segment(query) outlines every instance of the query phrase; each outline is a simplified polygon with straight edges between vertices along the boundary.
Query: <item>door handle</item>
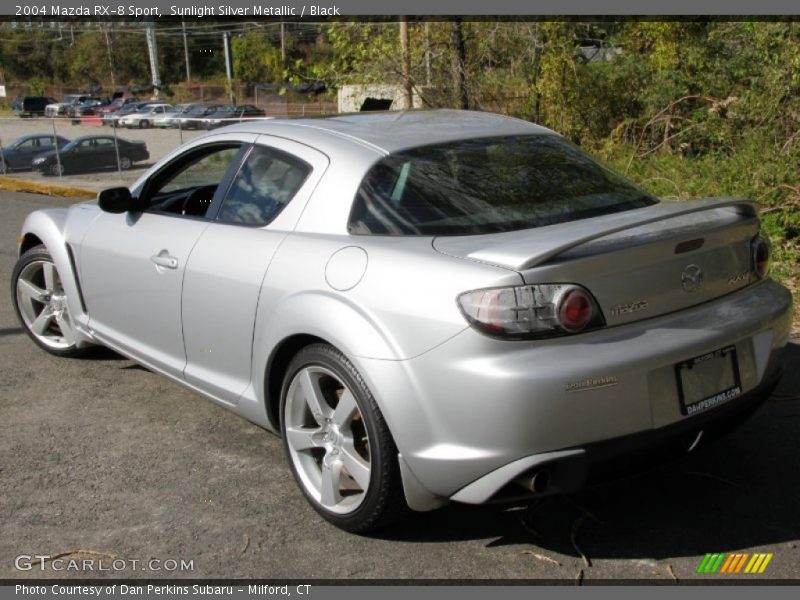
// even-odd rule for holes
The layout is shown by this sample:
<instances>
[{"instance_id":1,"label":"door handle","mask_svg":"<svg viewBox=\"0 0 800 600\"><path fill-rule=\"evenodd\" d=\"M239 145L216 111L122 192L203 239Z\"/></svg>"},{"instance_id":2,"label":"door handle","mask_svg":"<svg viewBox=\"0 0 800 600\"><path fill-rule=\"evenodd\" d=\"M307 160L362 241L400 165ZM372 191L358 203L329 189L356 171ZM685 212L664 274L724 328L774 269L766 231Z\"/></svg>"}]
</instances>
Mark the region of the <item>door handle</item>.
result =
<instances>
[{"instance_id":1,"label":"door handle","mask_svg":"<svg viewBox=\"0 0 800 600\"><path fill-rule=\"evenodd\" d=\"M151 261L158 266L171 269L177 269L178 265L178 259L169 255L168 255L166 251L163 251L157 255L151 256Z\"/></svg>"}]
</instances>

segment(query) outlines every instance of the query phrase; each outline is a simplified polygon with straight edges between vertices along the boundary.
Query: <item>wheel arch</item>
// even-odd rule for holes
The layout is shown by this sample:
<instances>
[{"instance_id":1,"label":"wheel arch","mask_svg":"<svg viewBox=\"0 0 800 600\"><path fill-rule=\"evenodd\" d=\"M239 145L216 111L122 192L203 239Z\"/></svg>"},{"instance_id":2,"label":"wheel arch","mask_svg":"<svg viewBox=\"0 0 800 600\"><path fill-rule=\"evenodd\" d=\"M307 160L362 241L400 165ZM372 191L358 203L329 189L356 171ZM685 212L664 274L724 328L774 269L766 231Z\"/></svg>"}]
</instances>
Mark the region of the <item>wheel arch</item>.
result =
<instances>
[{"instance_id":1,"label":"wheel arch","mask_svg":"<svg viewBox=\"0 0 800 600\"><path fill-rule=\"evenodd\" d=\"M86 312L76 271L76 266L72 252L66 241L64 233L68 209L55 208L35 211L29 215L24 222L19 240L19 256L38 245L43 245L50 255L58 271L67 299L70 312L78 325L85 323ZM79 338L78 343L79 347L83 344L91 342L91 338L83 332L83 328L78 327L77 332Z\"/></svg>"},{"instance_id":2,"label":"wheel arch","mask_svg":"<svg viewBox=\"0 0 800 600\"><path fill-rule=\"evenodd\" d=\"M280 417L279 413L281 388L290 362L303 348L316 343L330 343L326 340L311 334L297 333L283 339L274 349L267 363L264 386L265 393L264 398L268 419L274 430L280 433Z\"/></svg>"}]
</instances>

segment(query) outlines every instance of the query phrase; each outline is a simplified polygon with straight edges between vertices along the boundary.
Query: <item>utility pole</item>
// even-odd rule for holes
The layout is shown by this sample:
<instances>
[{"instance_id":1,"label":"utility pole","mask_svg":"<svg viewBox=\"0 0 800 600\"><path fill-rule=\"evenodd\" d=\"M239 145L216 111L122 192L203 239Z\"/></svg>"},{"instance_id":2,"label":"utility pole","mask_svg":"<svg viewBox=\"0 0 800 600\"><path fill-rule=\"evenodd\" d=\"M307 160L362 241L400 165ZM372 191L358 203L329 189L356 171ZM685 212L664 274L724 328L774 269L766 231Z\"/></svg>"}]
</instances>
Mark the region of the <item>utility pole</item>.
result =
<instances>
[{"instance_id":1,"label":"utility pole","mask_svg":"<svg viewBox=\"0 0 800 600\"><path fill-rule=\"evenodd\" d=\"M280 26L280 40L281 54L282 66L285 66L286 59L285 36L285 23L281 21Z\"/></svg>"},{"instance_id":2,"label":"utility pole","mask_svg":"<svg viewBox=\"0 0 800 600\"><path fill-rule=\"evenodd\" d=\"M190 83L191 77L189 55L187 37L186 29L184 21L182 17L181 21L183 40L185 58L186 78L187 83Z\"/></svg>"},{"instance_id":3,"label":"utility pole","mask_svg":"<svg viewBox=\"0 0 800 600\"><path fill-rule=\"evenodd\" d=\"M112 93L116 91L115 75L114 70L112 54L112 45L109 32L109 27L114 23L110 23L108 26L103 28L107 49L107 56L108 60L111 83L112 89L113 87Z\"/></svg>"},{"instance_id":4,"label":"utility pole","mask_svg":"<svg viewBox=\"0 0 800 600\"><path fill-rule=\"evenodd\" d=\"M226 73L229 91L230 101L231 105L235 103L232 80L232 66L230 48L230 33L226 31L223 35L224 54Z\"/></svg>"},{"instance_id":5,"label":"utility pole","mask_svg":"<svg viewBox=\"0 0 800 600\"><path fill-rule=\"evenodd\" d=\"M405 109L409 110L413 108L413 91L410 76L410 63L409 40L408 21L407 16L402 16L400 22L400 36L402 52L402 76L404 88L404 93Z\"/></svg>"},{"instance_id":6,"label":"utility pole","mask_svg":"<svg viewBox=\"0 0 800 600\"><path fill-rule=\"evenodd\" d=\"M154 88L153 98L158 99L161 85L158 62L157 48L155 32L153 23L146 26L146 33L150 63L152 78L152 84Z\"/></svg>"},{"instance_id":7,"label":"utility pole","mask_svg":"<svg viewBox=\"0 0 800 600\"><path fill-rule=\"evenodd\" d=\"M432 79L431 72L431 57L430 34L430 24L427 20L424 25L425 39L425 62L426 82L426 86L430 88Z\"/></svg>"}]
</instances>

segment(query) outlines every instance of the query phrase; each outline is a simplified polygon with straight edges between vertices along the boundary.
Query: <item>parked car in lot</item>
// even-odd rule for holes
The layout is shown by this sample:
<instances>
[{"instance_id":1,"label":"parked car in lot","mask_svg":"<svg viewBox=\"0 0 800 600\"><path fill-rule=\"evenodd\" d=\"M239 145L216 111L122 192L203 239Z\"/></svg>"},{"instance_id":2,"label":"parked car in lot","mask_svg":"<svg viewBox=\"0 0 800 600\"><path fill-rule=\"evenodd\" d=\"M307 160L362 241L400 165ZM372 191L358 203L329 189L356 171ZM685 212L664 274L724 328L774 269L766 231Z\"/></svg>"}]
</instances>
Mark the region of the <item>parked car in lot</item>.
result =
<instances>
[{"instance_id":1,"label":"parked car in lot","mask_svg":"<svg viewBox=\"0 0 800 600\"><path fill-rule=\"evenodd\" d=\"M142 102L138 98L132 97L120 97L115 99L108 105L98 108L95 112L96 115L102 117L108 114L114 113L131 104L134 104Z\"/></svg>"},{"instance_id":2,"label":"parked car in lot","mask_svg":"<svg viewBox=\"0 0 800 600\"><path fill-rule=\"evenodd\" d=\"M137 112L150 105L159 104L156 102L141 101L128 104L116 111L104 113L101 117L101 121L103 125L117 126L118 120L124 116Z\"/></svg>"},{"instance_id":3,"label":"parked car in lot","mask_svg":"<svg viewBox=\"0 0 800 600\"><path fill-rule=\"evenodd\" d=\"M58 155L53 151L42 154L33 159L32 166L44 174L55 175L85 171L95 171L110 168L117 168L117 154L114 136L86 136L75 139L61 149ZM146 160L150 157L144 141L133 141L117 138L119 153L119 166L123 169L130 169L134 162Z\"/></svg>"},{"instance_id":4,"label":"parked car in lot","mask_svg":"<svg viewBox=\"0 0 800 600\"><path fill-rule=\"evenodd\" d=\"M38 96L23 96L15 99L12 103L12 110L17 116L21 117L44 116L46 108L49 103L55 102L53 98Z\"/></svg>"},{"instance_id":5,"label":"parked car in lot","mask_svg":"<svg viewBox=\"0 0 800 600\"><path fill-rule=\"evenodd\" d=\"M110 100L107 98L91 98L68 108L67 113L70 118L76 119L88 116L95 116L97 109L110 105Z\"/></svg>"},{"instance_id":6,"label":"parked car in lot","mask_svg":"<svg viewBox=\"0 0 800 600\"><path fill-rule=\"evenodd\" d=\"M67 116L70 107L81 103L91 98L89 95L77 94L72 94L66 96L61 103L54 101L45 107L45 116L50 117L54 117Z\"/></svg>"},{"instance_id":7,"label":"parked car in lot","mask_svg":"<svg viewBox=\"0 0 800 600\"><path fill-rule=\"evenodd\" d=\"M93 202L34 212L25 220L12 282L12 300L20 322L35 343L52 354L72 356L95 344L104 344L283 437L286 457L301 491L320 515L345 530L368 532L412 510L431 510L448 502L479 504L566 494L623 469L690 452L747 418L769 395L778 380L791 323L791 293L769 277L769 249L754 202L733 197L674 202L656 198L600 164L553 131L523 121L485 113L447 110L347 115L324 119L251 121L195 138L161 160L131 187L106 190Z\"/></svg>"},{"instance_id":8,"label":"parked car in lot","mask_svg":"<svg viewBox=\"0 0 800 600\"><path fill-rule=\"evenodd\" d=\"M246 119L263 118L267 114L262 110L252 105L244 104L233 104L219 107L207 116L203 124L205 129L213 129L238 122Z\"/></svg>"},{"instance_id":9,"label":"parked car in lot","mask_svg":"<svg viewBox=\"0 0 800 600\"><path fill-rule=\"evenodd\" d=\"M175 110L170 104L151 104L137 111L121 116L117 121L117 126L129 128L147 128L151 127L155 118L165 114L175 112Z\"/></svg>"},{"instance_id":10,"label":"parked car in lot","mask_svg":"<svg viewBox=\"0 0 800 600\"><path fill-rule=\"evenodd\" d=\"M181 116L179 124L182 129L203 129L206 123L206 119L222 105L215 104L199 104L193 106Z\"/></svg>"},{"instance_id":11,"label":"parked car in lot","mask_svg":"<svg viewBox=\"0 0 800 600\"><path fill-rule=\"evenodd\" d=\"M34 157L42 153L54 150L56 146L60 149L70 142L67 138L50 134L33 134L20 137L7 146L3 146L0 155L0 175L13 170L28 170L32 168L31 162Z\"/></svg>"}]
</instances>

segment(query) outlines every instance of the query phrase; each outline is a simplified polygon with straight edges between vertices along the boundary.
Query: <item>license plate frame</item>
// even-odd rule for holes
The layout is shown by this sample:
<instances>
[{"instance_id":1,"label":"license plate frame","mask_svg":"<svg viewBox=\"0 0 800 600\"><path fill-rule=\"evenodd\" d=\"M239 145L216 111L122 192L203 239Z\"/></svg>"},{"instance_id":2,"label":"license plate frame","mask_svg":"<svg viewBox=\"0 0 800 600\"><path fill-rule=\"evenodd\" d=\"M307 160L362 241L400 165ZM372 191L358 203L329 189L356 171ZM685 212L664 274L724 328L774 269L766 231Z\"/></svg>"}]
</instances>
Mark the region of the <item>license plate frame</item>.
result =
<instances>
[{"instance_id":1,"label":"license plate frame","mask_svg":"<svg viewBox=\"0 0 800 600\"><path fill-rule=\"evenodd\" d=\"M696 357L677 363L675 369L681 415L690 416L707 411L726 403L742 394L741 380L737 353L735 345L729 345ZM715 375L718 382L713 381ZM710 391L709 386L715 391Z\"/></svg>"}]
</instances>

